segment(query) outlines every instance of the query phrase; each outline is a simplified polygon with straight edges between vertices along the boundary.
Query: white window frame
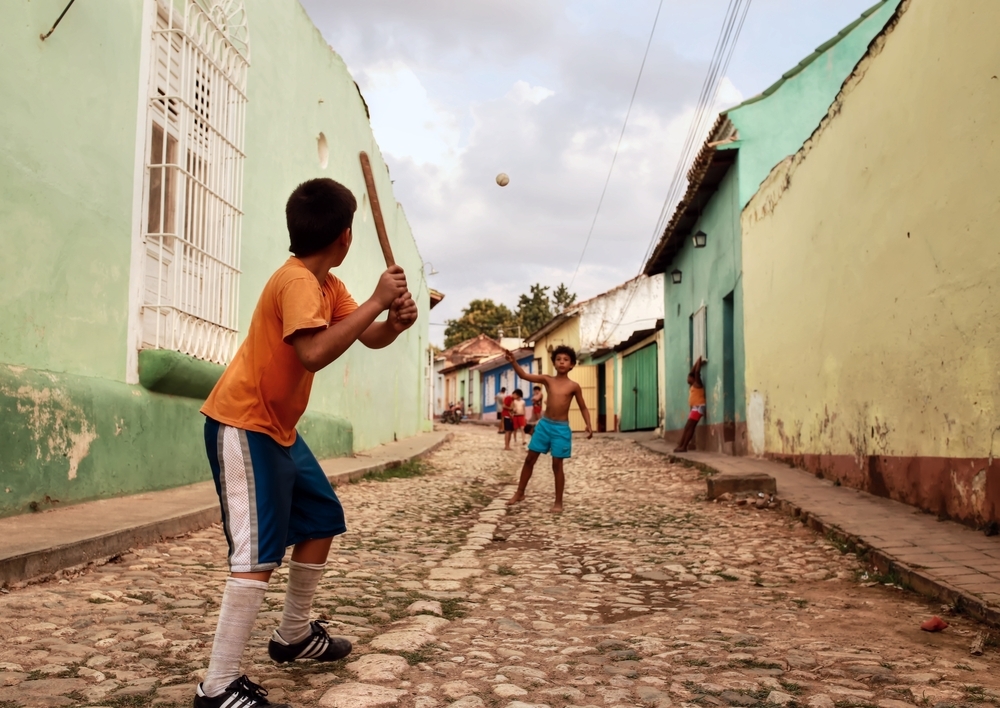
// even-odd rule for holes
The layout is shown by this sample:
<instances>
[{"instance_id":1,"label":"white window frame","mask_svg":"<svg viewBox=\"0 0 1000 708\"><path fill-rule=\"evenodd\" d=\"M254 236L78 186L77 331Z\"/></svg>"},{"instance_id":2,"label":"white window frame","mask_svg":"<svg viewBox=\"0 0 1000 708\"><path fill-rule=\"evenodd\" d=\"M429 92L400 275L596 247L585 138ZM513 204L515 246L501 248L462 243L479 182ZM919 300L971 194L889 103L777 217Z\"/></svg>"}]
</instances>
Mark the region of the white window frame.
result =
<instances>
[{"instance_id":1,"label":"white window frame","mask_svg":"<svg viewBox=\"0 0 1000 708\"><path fill-rule=\"evenodd\" d=\"M692 315L692 365L701 357L704 361L708 361L707 352L707 307L703 303L700 308Z\"/></svg>"},{"instance_id":2,"label":"white window frame","mask_svg":"<svg viewBox=\"0 0 1000 708\"><path fill-rule=\"evenodd\" d=\"M136 153L136 192L133 197L133 233L130 287L128 382L138 381L138 349L169 349L220 364L228 363L237 346L246 92L250 48L243 0L145 0Z\"/></svg>"}]
</instances>

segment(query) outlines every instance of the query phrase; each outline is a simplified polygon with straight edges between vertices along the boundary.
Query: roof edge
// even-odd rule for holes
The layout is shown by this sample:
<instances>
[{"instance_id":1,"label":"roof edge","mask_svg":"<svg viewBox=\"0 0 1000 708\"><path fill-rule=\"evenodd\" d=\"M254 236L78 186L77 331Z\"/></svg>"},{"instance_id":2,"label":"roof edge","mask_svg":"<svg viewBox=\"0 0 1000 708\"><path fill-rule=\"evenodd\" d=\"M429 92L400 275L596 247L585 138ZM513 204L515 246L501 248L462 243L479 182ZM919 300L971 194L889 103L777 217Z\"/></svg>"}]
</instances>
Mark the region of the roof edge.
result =
<instances>
[{"instance_id":1,"label":"roof edge","mask_svg":"<svg viewBox=\"0 0 1000 708\"><path fill-rule=\"evenodd\" d=\"M774 93L787 81L800 73L820 56L841 41L866 19L888 2L890 0L880 0L865 11L857 18L843 28L835 35L821 44L817 48L760 93L724 111L725 114L760 101Z\"/></svg>"},{"instance_id":2,"label":"roof edge","mask_svg":"<svg viewBox=\"0 0 1000 708\"><path fill-rule=\"evenodd\" d=\"M664 264L664 269L658 269L658 262L663 256L668 246L679 237L676 232L678 224L688 209L701 186L716 153L721 145L736 141L736 128L724 113L720 113L708 136L692 162L687 174L688 184L683 197L678 201L673 214L660 239L643 268L642 274L649 276L662 272L669 263ZM731 153L736 151L731 149L723 152Z\"/></svg>"}]
</instances>

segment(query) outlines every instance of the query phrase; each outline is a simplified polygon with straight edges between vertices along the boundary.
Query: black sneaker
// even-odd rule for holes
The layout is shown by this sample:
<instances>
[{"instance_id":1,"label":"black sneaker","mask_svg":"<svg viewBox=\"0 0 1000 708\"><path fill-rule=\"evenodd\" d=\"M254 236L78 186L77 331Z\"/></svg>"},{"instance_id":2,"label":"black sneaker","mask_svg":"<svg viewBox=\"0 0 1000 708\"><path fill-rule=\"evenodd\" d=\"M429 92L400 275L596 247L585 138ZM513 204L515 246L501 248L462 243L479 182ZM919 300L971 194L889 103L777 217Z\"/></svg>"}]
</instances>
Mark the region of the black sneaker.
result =
<instances>
[{"instance_id":1,"label":"black sneaker","mask_svg":"<svg viewBox=\"0 0 1000 708\"><path fill-rule=\"evenodd\" d=\"M270 706L274 708L293 708L288 704L274 704L267 700L267 690L251 681L244 675L230 684L221 695L213 697L209 697L204 694L201 683L197 686L196 694L193 704L194 708L255 708L259 706Z\"/></svg>"},{"instance_id":2,"label":"black sneaker","mask_svg":"<svg viewBox=\"0 0 1000 708\"><path fill-rule=\"evenodd\" d=\"M268 654L274 661L281 663L304 659L312 659L322 662L336 661L349 655L352 650L351 642L341 637L330 637L323 626L321 621L311 621L311 635L296 643L290 644L284 640L275 629L268 645Z\"/></svg>"}]
</instances>

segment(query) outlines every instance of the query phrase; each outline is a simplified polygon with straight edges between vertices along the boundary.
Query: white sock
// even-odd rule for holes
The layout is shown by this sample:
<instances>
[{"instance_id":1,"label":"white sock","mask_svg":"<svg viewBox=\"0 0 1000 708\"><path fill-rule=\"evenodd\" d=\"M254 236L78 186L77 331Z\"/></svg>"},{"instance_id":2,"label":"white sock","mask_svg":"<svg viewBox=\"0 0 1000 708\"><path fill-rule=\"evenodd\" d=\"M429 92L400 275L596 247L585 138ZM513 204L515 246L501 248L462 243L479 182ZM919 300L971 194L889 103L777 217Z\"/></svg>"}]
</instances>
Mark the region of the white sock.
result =
<instances>
[{"instance_id":1,"label":"white sock","mask_svg":"<svg viewBox=\"0 0 1000 708\"><path fill-rule=\"evenodd\" d=\"M248 579L228 577L224 592L208 670L202 685L202 690L206 696L213 697L222 693L228 685L241 676L240 666L242 657L269 583Z\"/></svg>"},{"instance_id":2,"label":"white sock","mask_svg":"<svg viewBox=\"0 0 1000 708\"><path fill-rule=\"evenodd\" d=\"M325 570L326 564L308 564L290 560L288 582L283 613L278 633L285 642L293 644L306 638L311 632L309 618L313 597Z\"/></svg>"}]
</instances>

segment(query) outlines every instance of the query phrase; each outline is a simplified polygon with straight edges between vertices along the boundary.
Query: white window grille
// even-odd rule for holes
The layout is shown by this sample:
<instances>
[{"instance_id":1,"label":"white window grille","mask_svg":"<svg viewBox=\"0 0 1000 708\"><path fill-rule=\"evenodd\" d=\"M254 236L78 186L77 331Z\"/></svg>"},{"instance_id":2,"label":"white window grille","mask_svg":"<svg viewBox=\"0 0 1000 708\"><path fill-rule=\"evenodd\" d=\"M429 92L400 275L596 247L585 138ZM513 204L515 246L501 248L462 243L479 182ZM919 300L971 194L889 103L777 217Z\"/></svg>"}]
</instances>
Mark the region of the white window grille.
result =
<instances>
[{"instance_id":1,"label":"white window grille","mask_svg":"<svg viewBox=\"0 0 1000 708\"><path fill-rule=\"evenodd\" d=\"M708 360L707 353L707 337L706 332L707 308L703 304L692 316L692 326L691 330L692 336L691 348L692 354L692 364L697 361L699 357L706 361Z\"/></svg>"},{"instance_id":2,"label":"white window grille","mask_svg":"<svg viewBox=\"0 0 1000 708\"><path fill-rule=\"evenodd\" d=\"M506 395L511 395L516 385L516 379L514 371L511 369L507 369L501 373L500 380L501 387L506 388Z\"/></svg>"},{"instance_id":3,"label":"white window grille","mask_svg":"<svg viewBox=\"0 0 1000 708\"><path fill-rule=\"evenodd\" d=\"M157 17L152 36L147 124L147 155L142 226L145 251L144 263L141 348L171 349L217 363L227 364L236 349L239 282L244 129L249 48L245 11L240 0L157 0Z\"/></svg>"}]
</instances>

